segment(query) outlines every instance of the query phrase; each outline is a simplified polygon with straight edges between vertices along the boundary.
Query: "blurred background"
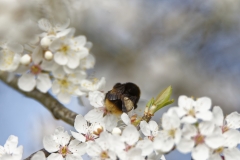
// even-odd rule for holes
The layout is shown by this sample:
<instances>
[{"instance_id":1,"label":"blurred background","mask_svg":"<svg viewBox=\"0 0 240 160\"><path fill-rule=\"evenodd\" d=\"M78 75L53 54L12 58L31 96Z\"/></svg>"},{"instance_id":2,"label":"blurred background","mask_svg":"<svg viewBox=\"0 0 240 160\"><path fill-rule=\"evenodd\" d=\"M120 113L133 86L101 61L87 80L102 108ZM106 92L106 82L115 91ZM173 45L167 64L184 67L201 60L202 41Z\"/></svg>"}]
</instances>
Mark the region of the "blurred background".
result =
<instances>
[{"instance_id":1,"label":"blurred background","mask_svg":"<svg viewBox=\"0 0 240 160\"><path fill-rule=\"evenodd\" d=\"M197 97L207 96L211 98L213 105L221 106L226 114L235 111L240 111L240 0L203 0L199 1L183 0L110 0L0 0L0 38L9 38L23 42L30 39L35 34L40 32L37 26L37 22L41 17L60 22L70 18L72 27L76 28L76 35L84 35L94 44L91 52L95 55L96 61L95 68L89 72L91 77L105 77L107 82L105 91L109 91L116 82L135 82L141 89L140 105L144 106L151 97L155 97L160 91L170 85L173 87L173 97L176 101L172 106L177 105L177 98L182 95ZM61 125L68 129L74 129L63 122L54 120L50 113L37 102L22 95L0 82L0 145L4 144L9 135L13 134L19 137L19 144L24 145L24 158L42 148L42 137L53 132L55 127ZM73 98L68 107L76 112L83 114L87 112L88 108L79 106L77 98ZM184 155L174 152L166 156L168 160L178 160L180 155L186 159L190 159L189 155ZM155 120L159 121L161 114L168 109L166 108L155 116Z\"/></svg>"}]
</instances>

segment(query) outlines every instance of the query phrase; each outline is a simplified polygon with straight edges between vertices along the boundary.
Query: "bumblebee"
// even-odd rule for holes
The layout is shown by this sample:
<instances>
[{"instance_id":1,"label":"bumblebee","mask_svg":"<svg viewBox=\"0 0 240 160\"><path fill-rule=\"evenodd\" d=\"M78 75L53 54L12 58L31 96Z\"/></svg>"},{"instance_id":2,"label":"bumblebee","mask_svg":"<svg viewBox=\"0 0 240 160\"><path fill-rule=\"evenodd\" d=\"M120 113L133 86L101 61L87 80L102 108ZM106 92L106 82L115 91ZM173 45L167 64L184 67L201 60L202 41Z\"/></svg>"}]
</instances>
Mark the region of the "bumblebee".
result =
<instances>
[{"instance_id":1,"label":"bumblebee","mask_svg":"<svg viewBox=\"0 0 240 160\"><path fill-rule=\"evenodd\" d=\"M107 111L111 113L117 115L121 115L123 112L127 113L133 109L135 109L137 108L137 104L139 100L140 96L140 91L139 87L135 84L130 82L126 83L122 83L124 84L118 83L114 85L112 90L108 91L105 97L105 104Z\"/></svg>"}]
</instances>

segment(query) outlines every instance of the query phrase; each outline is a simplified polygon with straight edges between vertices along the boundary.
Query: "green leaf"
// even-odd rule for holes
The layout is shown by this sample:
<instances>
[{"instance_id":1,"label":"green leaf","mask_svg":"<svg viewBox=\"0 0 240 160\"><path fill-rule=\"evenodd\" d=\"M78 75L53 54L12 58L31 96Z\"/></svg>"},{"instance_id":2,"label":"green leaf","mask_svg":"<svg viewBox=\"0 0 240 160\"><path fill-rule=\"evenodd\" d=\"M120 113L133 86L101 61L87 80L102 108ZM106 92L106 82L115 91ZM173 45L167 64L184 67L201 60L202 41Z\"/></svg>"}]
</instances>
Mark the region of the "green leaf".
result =
<instances>
[{"instance_id":1,"label":"green leaf","mask_svg":"<svg viewBox=\"0 0 240 160\"><path fill-rule=\"evenodd\" d=\"M158 105L157 106L165 103L169 100L172 92L172 87L170 86L168 87L161 92L157 97L154 103L156 104L154 105Z\"/></svg>"}]
</instances>

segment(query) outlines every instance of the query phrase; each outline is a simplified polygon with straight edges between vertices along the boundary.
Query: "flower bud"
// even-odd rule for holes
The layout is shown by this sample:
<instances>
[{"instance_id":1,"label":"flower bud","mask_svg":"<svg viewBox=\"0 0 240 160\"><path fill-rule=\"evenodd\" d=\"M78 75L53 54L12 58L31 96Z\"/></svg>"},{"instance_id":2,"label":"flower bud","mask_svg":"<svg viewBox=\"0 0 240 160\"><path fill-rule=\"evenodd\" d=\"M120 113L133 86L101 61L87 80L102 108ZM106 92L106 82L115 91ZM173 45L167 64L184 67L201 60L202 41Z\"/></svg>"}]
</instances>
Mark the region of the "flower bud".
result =
<instances>
[{"instance_id":1,"label":"flower bud","mask_svg":"<svg viewBox=\"0 0 240 160\"><path fill-rule=\"evenodd\" d=\"M42 38L40 43L43 48L48 48L54 39L54 37L50 37L49 36Z\"/></svg>"},{"instance_id":2,"label":"flower bud","mask_svg":"<svg viewBox=\"0 0 240 160\"><path fill-rule=\"evenodd\" d=\"M20 60L20 63L24 65L28 65L31 61L31 57L27 54L26 54L22 56Z\"/></svg>"},{"instance_id":3,"label":"flower bud","mask_svg":"<svg viewBox=\"0 0 240 160\"><path fill-rule=\"evenodd\" d=\"M47 60L52 60L53 58L53 53L49 51L46 51L44 54L44 58Z\"/></svg>"},{"instance_id":4,"label":"flower bud","mask_svg":"<svg viewBox=\"0 0 240 160\"><path fill-rule=\"evenodd\" d=\"M117 127L115 127L114 129L113 127L112 134L115 135L120 135L121 134L121 130Z\"/></svg>"}]
</instances>

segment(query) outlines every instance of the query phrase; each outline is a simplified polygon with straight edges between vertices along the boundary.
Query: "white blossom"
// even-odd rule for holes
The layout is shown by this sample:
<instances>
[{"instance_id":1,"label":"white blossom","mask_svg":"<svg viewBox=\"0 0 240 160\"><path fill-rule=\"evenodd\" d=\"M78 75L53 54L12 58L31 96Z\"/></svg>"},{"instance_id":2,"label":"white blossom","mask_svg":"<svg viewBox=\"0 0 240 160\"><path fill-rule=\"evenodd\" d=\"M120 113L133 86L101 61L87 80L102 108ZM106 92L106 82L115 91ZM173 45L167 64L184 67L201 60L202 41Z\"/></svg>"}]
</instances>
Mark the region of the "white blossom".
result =
<instances>
[{"instance_id":1,"label":"white blossom","mask_svg":"<svg viewBox=\"0 0 240 160\"><path fill-rule=\"evenodd\" d=\"M165 113L164 112L162 119L162 126L163 130L159 131L158 135L154 138L154 149L158 150L162 152L168 152L173 148L175 144L178 144L181 138L182 130L181 132L180 125L180 120L176 113L175 114ZM155 135L156 136L156 132Z\"/></svg>"},{"instance_id":2,"label":"white blossom","mask_svg":"<svg viewBox=\"0 0 240 160\"><path fill-rule=\"evenodd\" d=\"M100 90L104 87L106 82L104 77L103 76L100 80L96 79L92 79L94 80L92 81L86 79L82 80L80 85L80 89L87 92L93 91Z\"/></svg>"},{"instance_id":3,"label":"white blossom","mask_svg":"<svg viewBox=\"0 0 240 160\"><path fill-rule=\"evenodd\" d=\"M192 98L189 98L185 96L180 96L178 99L178 104L179 106L176 110L178 114L181 118L181 121L184 123L195 123L199 120L198 119L206 121L208 121L212 120L212 112L210 111L211 107L211 99L207 97L198 98L195 102Z\"/></svg>"},{"instance_id":4,"label":"white blossom","mask_svg":"<svg viewBox=\"0 0 240 160\"><path fill-rule=\"evenodd\" d=\"M23 51L23 46L19 44L15 43L6 43L0 47L3 48L0 51L0 70L4 71L8 71L11 72L17 69L19 65L21 56L21 54Z\"/></svg>"},{"instance_id":5,"label":"white blossom","mask_svg":"<svg viewBox=\"0 0 240 160\"><path fill-rule=\"evenodd\" d=\"M81 160L82 159L81 157L84 153L85 155L87 145L86 143L82 143L77 140L70 140L71 138L69 134L68 134L66 130L65 132L63 127L58 127L52 135L45 136L43 140L43 145L45 149L46 150L51 153L48 157L48 160L52 160L59 159L63 160L66 159L77 159Z\"/></svg>"},{"instance_id":6,"label":"white blossom","mask_svg":"<svg viewBox=\"0 0 240 160\"><path fill-rule=\"evenodd\" d=\"M94 92L89 92L89 98L88 96L89 101L92 106L97 108L105 106L104 105L104 100L105 94L99 91L92 91Z\"/></svg>"},{"instance_id":7,"label":"white blossom","mask_svg":"<svg viewBox=\"0 0 240 160\"><path fill-rule=\"evenodd\" d=\"M75 119L74 126L78 133L73 131L71 131L73 137L82 142L94 141L97 137L98 138L102 131L103 132L105 129L104 124L98 123L97 122L90 124L86 121L82 115L77 115Z\"/></svg>"},{"instance_id":8,"label":"white blossom","mask_svg":"<svg viewBox=\"0 0 240 160\"><path fill-rule=\"evenodd\" d=\"M21 160L22 158L23 150L23 146L18 146L17 148L18 142L18 137L14 136L15 135L10 135L7 140L5 144L3 145L5 146L0 146L0 159L3 160Z\"/></svg>"}]
</instances>

